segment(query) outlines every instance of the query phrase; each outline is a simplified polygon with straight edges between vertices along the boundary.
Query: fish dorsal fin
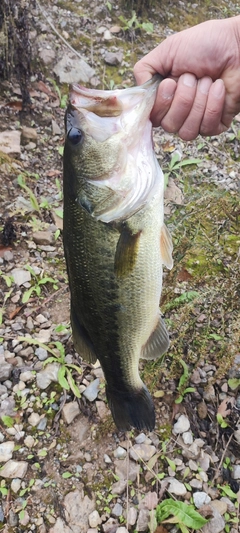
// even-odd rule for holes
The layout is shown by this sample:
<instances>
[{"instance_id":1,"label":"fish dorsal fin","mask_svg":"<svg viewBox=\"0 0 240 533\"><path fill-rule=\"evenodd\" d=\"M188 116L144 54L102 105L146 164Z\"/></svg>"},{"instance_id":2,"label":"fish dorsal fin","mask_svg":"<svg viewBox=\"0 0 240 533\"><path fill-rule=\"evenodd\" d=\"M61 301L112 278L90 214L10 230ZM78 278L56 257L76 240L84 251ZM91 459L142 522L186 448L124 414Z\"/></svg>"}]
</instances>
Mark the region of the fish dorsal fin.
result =
<instances>
[{"instance_id":1,"label":"fish dorsal fin","mask_svg":"<svg viewBox=\"0 0 240 533\"><path fill-rule=\"evenodd\" d=\"M97 357L95 353L93 345L89 336L86 330L83 325L81 325L79 321L74 308L71 303L71 316L72 334L75 348L79 355L86 361L93 364L97 361Z\"/></svg>"},{"instance_id":2,"label":"fish dorsal fin","mask_svg":"<svg viewBox=\"0 0 240 533\"><path fill-rule=\"evenodd\" d=\"M115 258L114 269L116 276L120 278L126 276L131 273L134 268L137 258L139 246L139 242L141 231L133 235L127 225L124 225L119 238L116 249Z\"/></svg>"},{"instance_id":3,"label":"fish dorsal fin","mask_svg":"<svg viewBox=\"0 0 240 533\"><path fill-rule=\"evenodd\" d=\"M173 248L172 239L170 233L165 224L164 223L161 232L160 241L160 245L162 261L162 262L168 269L172 269L173 265L172 252Z\"/></svg>"},{"instance_id":4,"label":"fish dorsal fin","mask_svg":"<svg viewBox=\"0 0 240 533\"><path fill-rule=\"evenodd\" d=\"M142 352L140 357L146 359L150 360L158 358L166 352L169 346L169 336L164 322L161 316L159 316L158 322L156 327L152 333L144 347L142 348Z\"/></svg>"}]
</instances>

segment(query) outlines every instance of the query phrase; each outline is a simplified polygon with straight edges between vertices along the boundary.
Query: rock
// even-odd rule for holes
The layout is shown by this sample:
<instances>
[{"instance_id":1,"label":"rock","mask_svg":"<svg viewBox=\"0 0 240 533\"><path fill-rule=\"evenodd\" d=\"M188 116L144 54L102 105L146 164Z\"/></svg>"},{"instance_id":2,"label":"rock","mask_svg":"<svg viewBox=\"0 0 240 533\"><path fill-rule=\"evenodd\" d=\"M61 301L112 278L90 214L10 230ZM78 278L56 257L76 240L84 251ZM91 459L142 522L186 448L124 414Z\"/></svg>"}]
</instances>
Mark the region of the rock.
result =
<instances>
[{"instance_id":1,"label":"rock","mask_svg":"<svg viewBox=\"0 0 240 533\"><path fill-rule=\"evenodd\" d=\"M211 507L215 509L219 512L220 515L224 515L227 511L228 505L227 507L227 502L226 502L222 500L213 500L211 503Z\"/></svg>"},{"instance_id":2,"label":"rock","mask_svg":"<svg viewBox=\"0 0 240 533\"><path fill-rule=\"evenodd\" d=\"M110 533L116 530L117 530L117 520L111 517L107 520L107 522L103 524L102 525L102 529L104 533ZM116 528L114 527L115 525L116 527Z\"/></svg>"},{"instance_id":3,"label":"rock","mask_svg":"<svg viewBox=\"0 0 240 533\"><path fill-rule=\"evenodd\" d=\"M144 444L136 444L131 448L130 449L130 457L134 459L135 461L144 460L142 461L147 461L156 453L156 449L154 445Z\"/></svg>"},{"instance_id":4,"label":"rock","mask_svg":"<svg viewBox=\"0 0 240 533\"><path fill-rule=\"evenodd\" d=\"M216 396L215 393L214 385L210 384L206 386L203 392L203 397L206 402L212 402L214 401Z\"/></svg>"},{"instance_id":5,"label":"rock","mask_svg":"<svg viewBox=\"0 0 240 533\"><path fill-rule=\"evenodd\" d=\"M65 404L62 410L62 416L66 424L70 424L80 413L80 409L78 404L77 401L73 401Z\"/></svg>"},{"instance_id":6,"label":"rock","mask_svg":"<svg viewBox=\"0 0 240 533\"><path fill-rule=\"evenodd\" d=\"M120 460L116 460L114 461L115 467L115 474L122 480L127 480L127 477L130 481L134 482L137 478L139 474L140 470L140 465L135 462L130 460L128 462L127 457L126 459Z\"/></svg>"},{"instance_id":7,"label":"rock","mask_svg":"<svg viewBox=\"0 0 240 533\"><path fill-rule=\"evenodd\" d=\"M36 129L31 127L24 126L22 127L21 136L21 144L24 145L32 141L36 143L38 137Z\"/></svg>"},{"instance_id":8,"label":"rock","mask_svg":"<svg viewBox=\"0 0 240 533\"><path fill-rule=\"evenodd\" d=\"M136 522L137 518L137 511L135 507L130 507L128 513L128 523L130 526L134 526Z\"/></svg>"},{"instance_id":9,"label":"rock","mask_svg":"<svg viewBox=\"0 0 240 533\"><path fill-rule=\"evenodd\" d=\"M89 83L91 79L95 74L94 69L89 66L83 59L78 58L75 54L67 53L65 52L63 57L56 65L53 69L54 73L58 76L60 83L65 83L69 84L74 83Z\"/></svg>"},{"instance_id":10,"label":"rock","mask_svg":"<svg viewBox=\"0 0 240 533\"><path fill-rule=\"evenodd\" d=\"M22 372L20 375L20 380L24 382L30 382L34 380L35 378L35 374L34 372L29 370L29 371Z\"/></svg>"},{"instance_id":11,"label":"rock","mask_svg":"<svg viewBox=\"0 0 240 533\"><path fill-rule=\"evenodd\" d=\"M57 363L51 363L45 366L45 368L39 372L37 372L36 376L37 386L41 389L45 389L49 386L52 381L57 382L58 380L58 371L60 367L61 366Z\"/></svg>"},{"instance_id":12,"label":"rock","mask_svg":"<svg viewBox=\"0 0 240 533\"><path fill-rule=\"evenodd\" d=\"M196 491L198 492L193 493L193 500L195 505L198 509L202 506L209 503L211 500L211 498L205 492L201 491Z\"/></svg>"},{"instance_id":13,"label":"rock","mask_svg":"<svg viewBox=\"0 0 240 533\"><path fill-rule=\"evenodd\" d=\"M205 524L202 528L202 533L220 533L224 531L225 527L225 521L217 510L211 505L211 506L213 510L213 517L209 520L207 524Z\"/></svg>"},{"instance_id":14,"label":"rock","mask_svg":"<svg viewBox=\"0 0 240 533\"><path fill-rule=\"evenodd\" d=\"M11 483L11 490L16 494L20 490L21 486L21 479L17 478L14 478Z\"/></svg>"},{"instance_id":15,"label":"rock","mask_svg":"<svg viewBox=\"0 0 240 533\"><path fill-rule=\"evenodd\" d=\"M12 261L14 257L13 253L9 250L7 250L3 253L3 257L6 262L8 262Z\"/></svg>"},{"instance_id":16,"label":"rock","mask_svg":"<svg viewBox=\"0 0 240 533\"><path fill-rule=\"evenodd\" d=\"M51 335L52 333L52 329L51 327L48 329L42 329L37 333L35 334L35 338L41 342L46 344L46 343L50 342Z\"/></svg>"},{"instance_id":17,"label":"rock","mask_svg":"<svg viewBox=\"0 0 240 533\"><path fill-rule=\"evenodd\" d=\"M12 457L12 455L14 448L15 444L14 441L6 441L0 444L0 463L9 461Z\"/></svg>"},{"instance_id":18,"label":"rock","mask_svg":"<svg viewBox=\"0 0 240 533\"><path fill-rule=\"evenodd\" d=\"M101 519L99 514L97 510L95 510L88 516L89 526L92 528L97 528L101 523Z\"/></svg>"},{"instance_id":19,"label":"rock","mask_svg":"<svg viewBox=\"0 0 240 533\"><path fill-rule=\"evenodd\" d=\"M183 496L187 493L187 490L184 484L178 481L177 479L173 478L168 478L169 484L168 491L172 494Z\"/></svg>"},{"instance_id":20,"label":"rock","mask_svg":"<svg viewBox=\"0 0 240 533\"><path fill-rule=\"evenodd\" d=\"M122 505L118 503L116 503L113 508L111 513L113 517L117 518L121 516L123 511Z\"/></svg>"},{"instance_id":21,"label":"rock","mask_svg":"<svg viewBox=\"0 0 240 533\"><path fill-rule=\"evenodd\" d=\"M20 130L6 130L2 132L0 132L0 151L1 151L7 154L19 154L21 153L20 140L21 134Z\"/></svg>"},{"instance_id":22,"label":"rock","mask_svg":"<svg viewBox=\"0 0 240 533\"><path fill-rule=\"evenodd\" d=\"M0 355L0 382L7 380L10 377L13 366L4 359L6 358L2 355Z\"/></svg>"},{"instance_id":23,"label":"rock","mask_svg":"<svg viewBox=\"0 0 240 533\"><path fill-rule=\"evenodd\" d=\"M117 446L119 447L115 450L114 451L114 457L116 457L118 459L124 459L126 457L127 453L127 451L123 448L121 446Z\"/></svg>"},{"instance_id":24,"label":"rock","mask_svg":"<svg viewBox=\"0 0 240 533\"><path fill-rule=\"evenodd\" d=\"M198 414L200 418L201 419L205 419L207 416L208 412L206 403L203 401L199 403L197 407Z\"/></svg>"},{"instance_id":25,"label":"rock","mask_svg":"<svg viewBox=\"0 0 240 533\"><path fill-rule=\"evenodd\" d=\"M52 131L53 135L60 135L62 134L62 130L61 129L55 120L52 119Z\"/></svg>"},{"instance_id":26,"label":"rock","mask_svg":"<svg viewBox=\"0 0 240 533\"><path fill-rule=\"evenodd\" d=\"M238 429L234 432L234 436L237 442L240 444L240 428Z\"/></svg>"},{"instance_id":27,"label":"rock","mask_svg":"<svg viewBox=\"0 0 240 533\"><path fill-rule=\"evenodd\" d=\"M38 413L32 412L28 419L28 423L32 426L34 427L38 424L40 419L40 415Z\"/></svg>"},{"instance_id":28,"label":"rock","mask_svg":"<svg viewBox=\"0 0 240 533\"><path fill-rule=\"evenodd\" d=\"M127 481L122 479L121 479L115 483L112 484L112 486L111 490L113 494L122 495L125 490L127 485Z\"/></svg>"},{"instance_id":29,"label":"rock","mask_svg":"<svg viewBox=\"0 0 240 533\"><path fill-rule=\"evenodd\" d=\"M45 64L43 65L48 65L52 63L56 56L55 51L52 49L43 48L43 49L39 51L39 56L43 62Z\"/></svg>"},{"instance_id":30,"label":"rock","mask_svg":"<svg viewBox=\"0 0 240 533\"><path fill-rule=\"evenodd\" d=\"M182 433L182 437L184 444L189 445L191 445L193 442L193 437L191 432L189 431Z\"/></svg>"},{"instance_id":31,"label":"rock","mask_svg":"<svg viewBox=\"0 0 240 533\"><path fill-rule=\"evenodd\" d=\"M79 526L81 523L81 533L86 533L88 528L88 518L90 514L94 511L95 505L94 499L90 500L88 496L84 496L84 491L74 490L66 495L64 501L65 512L66 520L70 528L71 533L79 533Z\"/></svg>"},{"instance_id":32,"label":"rock","mask_svg":"<svg viewBox=\"0 0 240 533\"><path fill-rule=\"evenodd\" d=\"M52 232L50 231L35 231L32 236L33 240L36 244L43 245L50 245L54 243L54 236Z\"/></svg>"},{"instance_id":33,"label":"rock","mask_svg":"<svg viewBox=\"0 0 240 533\"><path fill-rule=\"evenodd\" d=\"M12 528L16 527L18 524L19 519L18 514L13 511L13 509L10 509L8 515L8 525Z\"/></svg>"},{"instance_id":34,"label":"rock","mask_svg":"<svg viewBox=\"0 0 240 533\"><path fill-rule=\"evenodd\" d=\"M1 470L1 477L5 478L9 478L12 479L17 477L21 479L24 478L28 468L28 463L25 461L19 461L9 460L3 467Z\"/></svg>"},{"instance_id":35,"label":"rock","mask_svg":"<svg viewBox=\"0 0 240 533\"><path fill-rule=\"evenodd\" d=\"M105 55L104 59L105 63L112 66L116 66L120 64L121 64L123 58L123 54L120 50L119 52L107 52Z\"/></svg>"},{"instance_id":36,"label":"rock","mask_svg":"<svg viewBox=\"0 0 240 533\"><path fill-rule=\"evenodd\" d=\"M19 523L23 526L25 526L29 523L30 519L28 512L27 512L25 508L24 512L23 517L19 519Z\"/></svg>"},{"instance_id":37,"label":"rock","mask_svg":"<svg viewBox=\"0 0 240 533\"><path fill-rule=\"evenodd\" d=\"M103 420L110 414L110 412L107 406L104 401L96 401L96 406L99 417Z\"/></svg>"},{"instance_id":38,"label":"rock","mask_svg":"<svg viewBox=\"0 0 240 533\"><path fill-rule=\"evenodd\" d=\"M104 461L107 465L108 464L112 463L112 461L110 457L106 454L104 454Z\"/></svg>"},{"instance_id":39,"label":"rock","mask_svg":"<svg viewBox=\"0 0 240 533\"><path fill-rule=\"evenodd\" d=\"M47 419L48 418L44 417L42 418L41 418L37 426L37 429L40 431L45 431L47 424Z\"/></svg>"},{"instance_id":40,"label":"rock","mask_svg":"<svg viewBox=\"0 0 240 533\"><path fill-rule=\"evenodd\" d=\"M38 358L38 359L42 361L47 359L48 355L47 349L46 351L44 348L40 347L35 350L35 354Z\"/></svg>"},{"instance_id":41,"label":"rock","mask_svg":"<svg viewBox=\"0 0 240 533\"><path fill-rule=\"evenodd\" d=\"M143 532L147 531L148 527L149 519L150 514L148 509L140 509L138 519L137 518L136 530L139 532Z\"/></svg>"},{"instance_id":42,"label":"rock","mask_svg":"<svg viewBox=\"0 0 240 533\"><path fill-rule=\"evenodd\" d=\"M124 527L126 526L121 526L116 529L116 533L128 533L128 530Z\"/></svg>"},{"instance_id":43,"label":"rock","mask_svg":"<svg viewBox=\"0 0 240 533\"><path fill-rule=\"evenodd\" d=\"M222 501L226 503L227 505L227 511L230 513L234 513L236 509L234 503L227 497L222 497L220 501Z\"/></svg>"},{"instance_id":44,"label":"rock","mask_svg":"<svg viewBox=\"0 0 240 533\"><path fill-rule=\"evenodd\" d=\"M234 465L233 467L233 471L232 475L233 479L240 479L240 465Z\"/></svg>"},{"instance_id":45,"label":"rock","mask_svg":"<svg viewBox=\"0 0 240 533\"><path fill-rule=\"evenodd\" d=\"M19 268L14 268L11 272L11 276L12 276L16 285L20 286L27 282L28 282L31 280L31 276L30 271Z\"/></svg>"},{"instance_id":46,"label":"rock","mask_svg":"<svg viewBox=\"0 0 240 533\"><path fill-rule=\"evenodd\" d=\"M24 442L25 446L26 446L30 449L32 448L35 442L34 438L30 435L27 435L25 439L24 438Z\"/></svg>"},{"instance_id":47,"label":"rock","mask_svg":"<svg viewBox=\"0 0 240 533\"><path fill-rule=\"evenodd\" d=\"M135 439L136 444L142 444L144 443L146 439L146 435L144 433L140 433Z\"/></svg>"},{"instance_id":48,"label":"rock","mask_svg":"<svg viewBox=\"0 0 240 533\"><path fill-rule=\"evenodd\" d=\"M193 479L189 481L189 485L194 488L200 490L202 489L203 481L201 480L199 480L195 478L193 478Z\"/></svg>"},{"instance_id":49,"label":"rock","mask_svg":"<svg viewBox=\"0 0 240 533\"><path fill-rule=\"evenodd\" d=\"M111 27L109 31L113 34L116 34L121 32L122 30L122 28L120 26L116 25L115 25Z\"/></svg>"},{"instance_id":50,"label":"rock","mask_svg":"<svg viewBox=\"0 0 240 533\"><path fill-rule=\"evenodd\" d=\"M113 36L111 32L107 29L104 31L103 39L107 41L112 40Z\"/></svg>"},{"instance_id":51,"label":"rock","mask_svg":"<svg viewBox=\"0 0 240 533\"><path fill-rule=\"evenodd\" d=\"M88 401L92 402L93 401L97 398L99 390L99 386L100 380L97 378L88 385L84 391L83 394L88 400Z\"/></svg>"},{"instance_id":52,"label":"rock","mask_svg":"<svg viewBox=\"0 0 240 533\"><path fill-rule=\"evenodd\" d=\"M190 423L188 417L183 414L181 415L180 415L176 423L174 424L173 429L173 433L177 434L181 434L188 431L190 428Z\"/></svg>"},{"instance_id":53,"label":"rock","mask_svg":"<svg viewBox=\"0 0 240 533\"><path fill-rule=\"evenodd\" d=\"M49 533L72 533L72 529L69 528L66 524L61 518L57 518L56 522L52 528L50 528Z\"/></svg>"}]
</instances>

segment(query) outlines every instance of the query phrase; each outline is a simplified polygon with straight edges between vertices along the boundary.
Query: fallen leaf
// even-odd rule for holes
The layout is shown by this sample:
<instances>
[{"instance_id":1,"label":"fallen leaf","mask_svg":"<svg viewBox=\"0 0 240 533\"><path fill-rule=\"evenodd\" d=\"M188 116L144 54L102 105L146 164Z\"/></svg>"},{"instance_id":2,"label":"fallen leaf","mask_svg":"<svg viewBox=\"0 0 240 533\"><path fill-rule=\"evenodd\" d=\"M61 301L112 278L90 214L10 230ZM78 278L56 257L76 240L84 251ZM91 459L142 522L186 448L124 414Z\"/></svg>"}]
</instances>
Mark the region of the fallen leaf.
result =
<instances>
[{"instance_id":1,"label":"fallen leaf","mask_svg":"<svg viewBox=\"0 0 240 533\"><path fill-rule=\"evenodd\" d=\"M47 176L50 177L54 177L62 174L62 171L60 171L56 169L51 169L47 172Z\"/></svg>"},{"instance_id":2,"label":"fallen leaf","mask_svg":"<svg viewBox=\"0 0 240 533\"><path fill-rule=\"evenodd\" d=\"M166 393L162 390L158 390L160 391L157 391L152 395L156 398L160 398L164 396L165 394Z\"/></svg>"},{"instance_id":3,"label":"fallen leaf","mask_svg":"<svg viewBox=\"0 0 240 533\"><path fill-rule=\"evenodd\" d=\"M18 110L22 110L22 101L18 100L13 100L15 101L9 101L5 103L3 107L6 107Z\"/></svg>"},{"instance_id":4,"label":"fallen leaf","mask_svg":"<svg viewBox=\"0 0 240 533\"><path fill-rule=\"evenodd\" d=\"M0 245L0 257L4 257L3 256L6 251L11 251L12 249L12 247L10 246L5 246L1 244Z\"/></svg>"},{"instance_id":5,"label":"fallen leaf","mask_svg":"<svg viewBox=\"0 0 240 533\"><path fill-rule=\"evenodd\" d=\"M150 510L155 509L158 503L158 497L156 492L148 492L145 496L143 500L144 503L148 510Z\"/></svg>"},{"instance_id":6,"label":"fallen leaf","mask_svg":"<svg viewBox=\"0 0 240 533\"><path fill-rule=\"evenodd\" d=\"M154 533L168 533L168 531L164 526L161 525L157 526L157 527Z\"/></svg>"},{"instance_id":7,"label":"fallen leaf","mask_svg":"<svg viewBox=\"0 0 240 533\"><path fill-rule=\"evenodd\" d=\"M182 281L187 281L192 279L194 277L184 268L183 268L178 272L177 276L177 280L181 282Z\"/></svg>"},{"instance_id":8,"label":"fallen leaf","mask_svg":"<svg viewBox=\"0 0 240 533\"><path fill-rule=\"evenodd\" d=\"M170 145L170 141L167 141L162 147L163 151L166 152L170 152L170 153L174 151L175 150L175 146L171 144Z\"/></svg>"},{"instance_id":9,"label":"fallen leaf","mask_svg":"<svg viewBox=\"0 0 240 533\"><path fill-rule=\"evenodd\" d=\"M9 320L11 320L20 312L23 307L24 306L20 306L18 307L13 311L10 313L9 314Z\"/></svg>"},{"instance_id":10,"label":"fallen leaf","mask_svg":"<svg viewBox=\"0 0 240 533\"><path fill-rule=\"evenodd\" d=\"M218 408L218 414L221 414L223 418L224 418L229 415L230 415L232 408L235 403L235 401L234 397L226 397L221 403Z\"/></svg>"},{"instance_id":11,"label":"fallen leaf","mask_svg":"<svg viewBox=\"0 0 240 533\"><path fill-rule=\"evenodd\" d=\"M44 82L40 80L35 85L36 88L40 91L48 95L49 96L53 96L54 98L56 97L56 93L52 92L52 90L48 87L47 86Z\"/></svg>"},{"instance_id":12,"label":"fallen leaf","mask_svg":"<svg viewBox=\"0 0 240 533\"><path fill-rule=\"evenodd\" d=\"M168 185L165 191L165 199L178 205L182 205L184 199L183 194L179 187L177 187L173 179L171 178L169 178Z\"/></svg>"}]
</instances>

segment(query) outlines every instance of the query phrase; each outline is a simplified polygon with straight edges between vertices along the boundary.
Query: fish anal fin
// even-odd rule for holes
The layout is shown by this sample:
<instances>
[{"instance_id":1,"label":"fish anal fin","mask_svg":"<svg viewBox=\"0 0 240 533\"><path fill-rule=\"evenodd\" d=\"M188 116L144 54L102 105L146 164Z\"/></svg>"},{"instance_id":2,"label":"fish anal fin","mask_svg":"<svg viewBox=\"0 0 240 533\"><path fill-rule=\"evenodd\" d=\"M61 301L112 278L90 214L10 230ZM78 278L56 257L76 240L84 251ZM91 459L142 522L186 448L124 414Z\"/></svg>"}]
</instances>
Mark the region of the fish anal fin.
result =
<instances>
[{"instance_id":1,"label":"fish anal fin","mask_svg":"<svg viewBox=\"0 0 240 533\"><path fill-rule=\"evenodd\" d=\"M74 308L71 304L71 316L72 334L73 338L74 346L79 355L86 361L93 364L97 361L97 357L92 343L90 338L85 328L79 321Z\"/></svg>"},{"instance_id":2,"label":"fish anal fin","mask_svg":"<svg viewBox=\"0 0 240 533\"><path fill-rule=\"evenodd\" d=\"M161 232L160 241L160 245L162 261L165 266L169 269L173 268L172 249L173 251L172 239L170 233L165 224L163 224Z\"/></svg>"},{"instance_id":3,"label":"fish anal fin","mask_svg":"<svg viewBox=\"0 0 240 533\"><path fill-rule=\"evenodd\" d=\"M134 427L140 431L144 429L151 431L154 429L155 423L155 413L153 401L149 392L144 384L138 389L132 389L120 391L115 389L110 390L107 384L106 386L106 394L115 424L120 431L127 431L131 428Z\"/></svg>"},{"instance_id":4,"label":"fish anal fin","mask_svg":"<svg viewBox=\"0 0 240 533\"><path fill-rule=\"evenodd\" d=\"M115 254L115 258L114 269L116 276L120 278L126 276L132 272L134 268L137 258L139 246L139 242L141 231L137 232L139 233L132 234L131 230L126 226L123 226L117 245Z\"/></svg>"},{"instance_id":5,"label":"fish anal fin","mask_svg":"<svg viewBox=\"0 0 240 533\"><path fill-rule=\"evenodd\" d=\"M160 315L156 327L153 331L144 347L142 349L141 356L139 357L150 360L156 359L163 355L167 350L169 346L169 337L164 321Z\"/></svg>"}]
</instances>

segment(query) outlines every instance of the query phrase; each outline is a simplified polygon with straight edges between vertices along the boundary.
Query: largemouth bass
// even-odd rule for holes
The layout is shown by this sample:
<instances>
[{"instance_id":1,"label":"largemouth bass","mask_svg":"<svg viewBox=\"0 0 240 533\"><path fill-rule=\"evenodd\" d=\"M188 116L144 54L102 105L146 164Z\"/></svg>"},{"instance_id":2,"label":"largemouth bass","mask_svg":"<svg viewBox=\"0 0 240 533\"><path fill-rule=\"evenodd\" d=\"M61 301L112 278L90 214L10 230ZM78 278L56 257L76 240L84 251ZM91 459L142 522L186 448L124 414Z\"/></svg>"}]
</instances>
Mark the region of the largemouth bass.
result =
<instances>
[{"instance_id":1,"label":"largemouth bass","mask_svg":"<svg viewBox=\"0 0 240 533\"><path fill-rule=\"evenodd\" d=\"M142 86L118 90L107 91L86 89L79 86L73 86L65 118L66 136L64 155L64 246L71 296L71 320L74 344L77 351L84 359L92 363L99 359L106 379L106 394L114 420L119 430L127 430L131 427L152 430L155 424L155 415L153 401L138 372L139 358L154 359L163 354L169 346L169 337L159 310L159 303L162 285L162 265L172 268L172 241L163 221L164 215L163 204L164 178L153 150L152 135L152 126L149 118L160 80L155 77Z\"/></svg>"}]
</instances>

